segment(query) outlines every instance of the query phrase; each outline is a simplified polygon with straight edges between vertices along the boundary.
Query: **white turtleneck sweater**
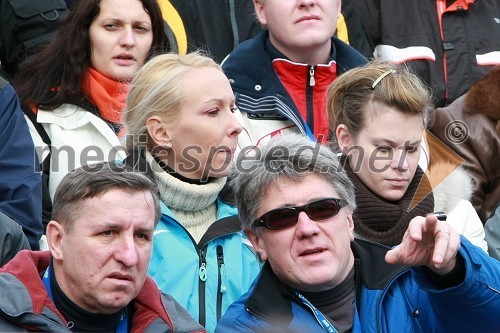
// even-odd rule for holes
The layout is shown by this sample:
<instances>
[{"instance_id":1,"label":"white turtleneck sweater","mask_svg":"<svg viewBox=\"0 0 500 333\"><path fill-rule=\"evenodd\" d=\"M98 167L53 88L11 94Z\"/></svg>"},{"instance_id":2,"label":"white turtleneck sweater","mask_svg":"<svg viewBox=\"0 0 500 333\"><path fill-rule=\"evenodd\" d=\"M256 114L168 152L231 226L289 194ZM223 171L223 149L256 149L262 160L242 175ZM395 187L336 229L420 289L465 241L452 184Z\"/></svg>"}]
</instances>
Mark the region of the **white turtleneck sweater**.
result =
<instances>
[{"instance_id":1,"label":"white turtleneck sweater","mask_svg":"<svg viewBox=\"0 0 500 333\"><path fill-rule=\"evenodd\" d=\"M226 182L227 177L215 178L204 184L191 184L183 181L167 173L157 162L148 150L145 155L147 161L153 169L156 182L160 192L160 197L163 202L174 214L177 220L191 235L197 243L198 243L210 225L216 221L217 215L217 208L216 201L219 194Z\"/></svg>"}]
</instances>

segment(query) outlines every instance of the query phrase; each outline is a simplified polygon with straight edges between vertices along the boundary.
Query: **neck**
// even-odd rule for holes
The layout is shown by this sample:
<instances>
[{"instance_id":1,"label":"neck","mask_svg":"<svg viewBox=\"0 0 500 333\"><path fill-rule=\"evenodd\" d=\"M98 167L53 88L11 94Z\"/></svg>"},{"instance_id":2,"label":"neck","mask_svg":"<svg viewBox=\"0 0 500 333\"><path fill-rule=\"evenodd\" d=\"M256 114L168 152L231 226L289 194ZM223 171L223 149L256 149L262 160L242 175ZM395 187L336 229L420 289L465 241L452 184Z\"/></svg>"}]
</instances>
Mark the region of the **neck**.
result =
<instances>
[{"instance_id":1,"label":"neck","mask_svg":"<svg viewBox=\"0 0 500 333\"><path fill-rule=\"evenodd\" d=\"M331 40L318 47L294 48L287 48L280 44L276 42L272 35L270 35L270 40L271 44L290 60L294 62L311 65L326 64L330 61L331 56L332 52L332 44Z\"/></svg>"},{"instance_id":2,"label":"neck","mask_svg":"<svg viewBox=\"0 0 500 333\"><path fill-rule=\"evenodd\" d=\"M172 176L178 179L183 182L191 184L195 184L199 185L204 184L210 181L211 180L210 178L206 179L194 177L194 178L189 177L189 175L183 175L177 172L172 168L169 166L157 156L154 156L154 159L163 170Z\"/></svg>"}]
</instances>

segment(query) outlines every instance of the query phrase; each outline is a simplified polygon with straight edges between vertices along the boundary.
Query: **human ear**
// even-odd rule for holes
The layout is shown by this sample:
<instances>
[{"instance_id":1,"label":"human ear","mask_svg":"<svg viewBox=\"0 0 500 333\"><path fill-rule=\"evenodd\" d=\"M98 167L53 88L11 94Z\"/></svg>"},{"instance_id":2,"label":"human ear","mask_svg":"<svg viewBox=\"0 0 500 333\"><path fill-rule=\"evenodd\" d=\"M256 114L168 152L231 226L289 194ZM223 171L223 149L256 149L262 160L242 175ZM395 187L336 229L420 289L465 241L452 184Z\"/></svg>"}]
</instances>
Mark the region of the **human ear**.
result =
<instances>
[{"instance_id":1,"label":"human ear","mask_svg":"<svg viewBox=\"0 0 500 333\"><path fill-rule=\"evenodd\" d=\"M351 212L347 212L346 215L348 226L350 234L350 238L351 242L354 241L354 224Z\"/></svg>"},{"instance_id":2,"label":"human ear","mask_svg":"<svg viewBox=\"0 0 500 333\"><path fill-rule=\"evenodd\" d=\"M267 259L267 254L264 246L263 245L263 241L261 236L257 234L257 232L253 229L245 229L244 232L247 237L250 241L255 250L259 255L262 261L266 261Z\"/></svg>"},{"instance_id":3,"label":"human ear","mask_svg":"<svg viewBox=\"0 0 500 333\"><path fill-rule=\"evenodd\" d=\"M146 123L146 127L148 134L149 138L151 139L154 146L158 146L167 149L172 147L171 137L167 130L166 125L163 120L159 116L154 116L147 119Z\"/></svg>"},{"instance_id":4,"label":"human ear","mask_svg":"<svg viewBox=\"0 0 500 333\"><path fill-rule=\"evenodd\" d=\"M266 17L265 17L263 0L253 0L255 11L257 17L261 25L266 25L267 23Z\"/></svg>"},{"instance_id":5,"label":"human ear","mask_svg":"<svg viewBox=\"0 0 500 333\"><path fill-rule=\"evenodd\" d=\"M352 144L351 136L345 124L341 124L339 125L338 125L335 132L338 144L339 147L344 154L347 155L347 153Z\"/></svg>"},{"instance_id":6,"label":"human ear","mask_svg":"<svg viewBox=\"0 0 500 333\"><path fill-rule=\"evenodd\" d=\"M49 249L53 258L57 260L63 260L63 254L62 247L63 247L62 243L65 232L64 228L61 224L53 220L48 223L46 231L46 235Z\"/></svg>"}]
</instances>

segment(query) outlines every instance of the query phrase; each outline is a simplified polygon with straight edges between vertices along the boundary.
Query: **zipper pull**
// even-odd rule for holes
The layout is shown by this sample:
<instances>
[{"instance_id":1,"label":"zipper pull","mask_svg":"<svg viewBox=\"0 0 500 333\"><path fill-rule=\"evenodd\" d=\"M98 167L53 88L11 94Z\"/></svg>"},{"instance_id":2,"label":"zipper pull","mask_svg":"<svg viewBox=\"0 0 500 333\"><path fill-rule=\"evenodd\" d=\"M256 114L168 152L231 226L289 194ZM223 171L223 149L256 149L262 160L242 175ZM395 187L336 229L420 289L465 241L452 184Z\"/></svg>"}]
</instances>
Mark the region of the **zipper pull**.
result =
<instances>
[{"instance_id":1,"label":"zipper pull","mask_svg":"<svg viewBox=\"0 0 500 333\"><path fill-rule=\"evenodd\" d=\"M206 281L207 277L206 260L205 256L205 252L203 250L201 251L200 252L201 264L199 270L199 276L201 281Z\"/></svg>"},{"instance_id":2,"label":"zipper pull","mask_svg":"<svg viewBox=\"0 0 500 333\"><path fill-rule=\"evenodd\" d=\"M314 74L315 76L315 71L314 66L311 66L309 72L309 85L312 86L310 87L315 86L316 82L315 81Z\"/></svg>"},{"instance_id":3,"label":"zipper pull","mask_svg":"<svg viewBox=\"0 0 500 333\"><path fill-rule=\"evenodd\" d=\"M227 290L226 283L226 279L225 264L222 264L221 267L221 293L225 293Z\"/></svg>"},{"instance_id":4,"label":"zipper pull","mask_svg":"<svg viewBox=\"0 0 500 333\"><path fill-rule=\"evenodd\" d=\"M220 292L224 294L227 290L226 283L226 276L224 260L223 253L223 249L221 245L217 245L217 256L220 273L221 282L220 287Z\"/></svg>"}]
</instances>

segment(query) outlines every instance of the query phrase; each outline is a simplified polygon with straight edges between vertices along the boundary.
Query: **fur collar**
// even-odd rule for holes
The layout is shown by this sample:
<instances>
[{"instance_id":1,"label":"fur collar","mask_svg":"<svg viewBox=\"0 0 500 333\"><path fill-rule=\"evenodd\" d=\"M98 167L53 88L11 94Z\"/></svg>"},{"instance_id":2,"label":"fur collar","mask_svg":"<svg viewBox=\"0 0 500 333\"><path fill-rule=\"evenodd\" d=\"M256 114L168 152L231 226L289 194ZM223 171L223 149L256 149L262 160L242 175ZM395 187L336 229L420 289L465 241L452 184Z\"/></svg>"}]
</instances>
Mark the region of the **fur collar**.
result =
<instances>
[{"instance_id":1,"label":"fur collar","mask_svg":"<svg viewBox=\"0 0 500 333\"><path fill-rule=\"evenodd\" d=\"M471 88L465 99L465 110L470 113L476 113L483 114L497 122L497 132L500 128L500 98L497 97L500 95L500 66L496 66L492 71L474 84Z\"/></svg>"},{"instance_id":2,"label":"fur collar","mask_svg":"<svg viewBox=\"0 0 500 333\"><path fill-rule=\"evenodd\" d=\"M448 214L462 199L467 200L471 199L473 186L471 178L465 169L462 167L455 168L453 165L445 163L436 163L429 171L429 179L444 179L437 184L432 184L434 197L435 211L442 211ZM449 170L453 170L451 174Z\"/></svg>"}]
</instances>

